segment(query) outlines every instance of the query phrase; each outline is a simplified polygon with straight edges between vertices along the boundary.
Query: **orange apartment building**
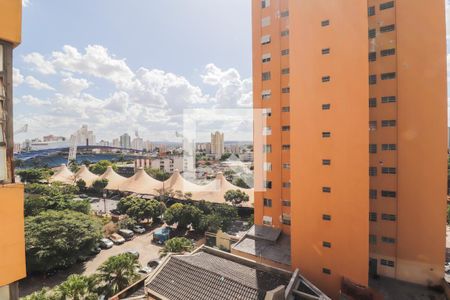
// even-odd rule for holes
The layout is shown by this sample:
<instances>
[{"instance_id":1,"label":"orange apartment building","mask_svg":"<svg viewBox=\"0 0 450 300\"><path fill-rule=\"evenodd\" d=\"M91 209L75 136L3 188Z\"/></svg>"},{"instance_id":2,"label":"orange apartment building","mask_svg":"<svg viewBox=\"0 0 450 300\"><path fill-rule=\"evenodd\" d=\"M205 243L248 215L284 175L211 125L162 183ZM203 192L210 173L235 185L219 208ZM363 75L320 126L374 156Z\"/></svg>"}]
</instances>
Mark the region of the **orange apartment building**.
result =
<instances>
[{"instance_id":1,"label":"orange apartment building","mask_svg":"<svg viewBox=\"0 0 450 300\"><path fill-rule=\"evenodd\" d=\"M276 227L291 238L291 267L300 269L303 274L327 294L336 298L343 276L367 287L370 273L424 285L437 285L443 276L445 242L447 119L445 1L377 0L253 0L253 49L255 180L255 224Z\"/></svg>"},{"instance_id":2,"label":"orange apartment building","mask_svg":"<svg viewBox=\"0 0 450 300\"><path fill-rule=\"evenodd\" d=\"M22 184L14 184L13 151L13 101L12 92L13 88L12 63L13 48L21 42L21 22L22 4L21 0L0 0L0 238L0 299L5 300L18 299L18 281L26 276L25 255L23 201L24 193Z\"/></svg>"}]
</instances>

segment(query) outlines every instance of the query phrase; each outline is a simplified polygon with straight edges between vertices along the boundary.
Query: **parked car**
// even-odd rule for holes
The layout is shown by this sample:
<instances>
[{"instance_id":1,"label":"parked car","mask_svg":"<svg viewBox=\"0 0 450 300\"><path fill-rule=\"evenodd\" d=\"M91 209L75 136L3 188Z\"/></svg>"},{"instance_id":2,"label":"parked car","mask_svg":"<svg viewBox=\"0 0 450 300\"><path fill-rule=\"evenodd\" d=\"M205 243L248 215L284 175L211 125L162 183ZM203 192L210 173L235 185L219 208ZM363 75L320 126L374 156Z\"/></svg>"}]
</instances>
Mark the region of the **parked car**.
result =
<instances>
[{"instance_id":1,"label":"parked car","mask_svg":"<svg viewBox=\"0 0 450 300\"><path fill-rule=\"evenodd\" d=\"M89 197L87 196L89 195L84 194L80 194L79 197L80 198L84 199Z\"/></svg>"},{"instance_id":2,"label":"parked car","mask_svg":"<svg viewBox=\"0 0 450 300\"><path fill-rule=\"evenodd\" d=\"M159 265L160 261L159 259L154 259L150 260L147 264L148 267L154 269Z\"/></svg>"},{"instance_id":3,"label":"parked car","mask_svg":"<svg viewBox=\"0 0 450 300\"><path fill-rule=\"evenodd\" d=\"M171 230L170 227L164 227L157 229L153 234L153 242L158 244L161 245L165 243L170 237Z\"/></svg>"},{"instance_id":4,"label":"parked car","mask_svg":"<svg viewBox=\"0 0 450 300\"><path fill-rule=\"evenodd\" d=\"M99 254L101 251L101 247L99 245L95 245L93 249L91 249L91 254L94 255Z\"/></svg>"},{"instance_id":5,"label":"parked car","mask_svg":"<svg viewBox=\"0 0 450 300\"><path fill-rule=\"evenodd\" d=\"M139 234L145 233L146 229L142 226L140 225L136 225L133 227L133 231L136 233L140 233Z\"/></svg>"},{"instance_id":6,"label":"parked car","mask_svg":"<svg viewBox=\"0 0 450 300\"><path fill-rule=\"evenodd\" d=\"M115 233L113 234L108 238L115 244L118 245L125 243L126 240L120 235L116 233Z\"/></svg>"},{"instance_id":7,"label":"parked car","mask_svg":"<svg viewBox=\"0 0 450 300\"><path fill-rule=\"evenodd\" d=\"M128 251L124 252L132 255L136 257L137 258L139 258L139 252L135 250L126 250Z\"/></svg>"},{"instance_id":8,"label":"parked car","mask_svg":"<svg viewBox=\"0 0 450 300\"><path fill-rule=\"evenodd\" d=\"M99 246L104 249L108 249L112 247L114 244L111 240L106 238L101 238L99 242Z\"/></svg>"},{"instance_id":9,"label":"parked car","mask_svg":"<svg viewBox=\"0 0 450 300\"><path fill-rule=\"evenodd\" d=\"M92 199L91 197L89 201L92 203L95 203L100 201L100 198L92 197Z\"/></svg>"},{"instance_id":10,"label":"parked car","mask_svg":"<svg viewBox=\"0 0 450 300\"><path fill-rule=\"evenodd\" d=\"M133 231L126 229L120 229L119 231L118 229L118 234L122 236L126 240L131 240L134 236L134 235Z\"/></svg>"}]
</instances>

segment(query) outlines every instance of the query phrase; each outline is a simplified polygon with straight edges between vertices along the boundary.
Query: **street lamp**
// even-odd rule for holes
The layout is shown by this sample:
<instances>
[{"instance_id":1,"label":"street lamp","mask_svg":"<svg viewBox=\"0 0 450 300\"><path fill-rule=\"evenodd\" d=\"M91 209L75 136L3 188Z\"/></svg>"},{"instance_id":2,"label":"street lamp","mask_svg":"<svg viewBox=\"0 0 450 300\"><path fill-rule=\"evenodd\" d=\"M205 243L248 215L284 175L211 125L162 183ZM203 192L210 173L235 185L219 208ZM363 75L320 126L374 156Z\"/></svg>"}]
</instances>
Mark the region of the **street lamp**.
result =
<instances>
[{"instance_id":1,"label":"street lamp","mask_svg":"<svg viewBox=\"0 0 450 300\"><path fill-rule=\"evenodd\" d=\"M106 198L107 194L106 190L103 190L103 195L104 209L104 213L107 214L106 205Z\"/></svg>"}]
</instances>

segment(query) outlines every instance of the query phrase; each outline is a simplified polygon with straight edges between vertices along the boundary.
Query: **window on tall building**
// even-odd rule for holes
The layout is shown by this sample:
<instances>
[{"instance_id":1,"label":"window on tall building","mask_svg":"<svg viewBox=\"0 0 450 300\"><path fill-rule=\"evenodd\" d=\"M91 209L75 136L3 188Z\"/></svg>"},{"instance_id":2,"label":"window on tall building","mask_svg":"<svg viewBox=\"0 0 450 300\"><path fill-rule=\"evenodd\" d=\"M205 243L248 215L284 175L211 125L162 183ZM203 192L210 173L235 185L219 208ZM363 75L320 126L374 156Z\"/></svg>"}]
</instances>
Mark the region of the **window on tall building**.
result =
<instances>
[{"instance_id":1,"label":"window on tall building","mask_svg":"<svg viewBox=\"0 0 450 300\"><path fill-rule=\"evenodd\" d=\"M375 6L370 6L372 7L368 7L368 16L374 16L375 14Z\"/></svg>"},{"instance_id":2,"label":"window on tall building","mask_svg":"<svg viewBox=\"0 0 450 300\"><path fill-rule=\"evenodd\" d=\"M284 93L290 93L290 87L286 87L282 88L281 92Z\"/></svg>"},{"instance_id":3,"label":"window on tall building","mask_svg":"<svg viewBox=\"0 0 450 300\"><path fill-rule=\"evenodd\" d=\"M289 35L289 30L285 30L281 31L281 36L284 37Z\"/></svg>"},{"instance_id":4,"label":"window on tall building","mask_svg":"<svg viewBox=\"0 0 450 300\"><path fill-rule=\"evenodd\" d=\"M322 51L322 55L326 55L330 54L330 48L323 48Z\"/></svg>"},{"instance_id":5,"label":"window on tall building","mask_svg":"<svg viewBox=\"0 0 450 300\"><path fill-rule=\"evenodd\" d=\"M382 120L381 125L383 127L395 127L396 125L396 120Z\"/></svg>"},{"instance_id":6,"label":"window on tall building","mask_svg":"<svg viewBox=\"0 0 450 300\"><path fill-rule=\"evenodd\" d=\"M323 268L322 271L323 273L327 275L331 275L331 270L327 268Z\"/></svg>"},{"instance_id":7,"label":"window on tall building","mask_svg":"<svg viewBox=\"0 0 450 300\"><path fill-rule=\"evenodd\" d=\"M285 49L281 50L281 55L284 56L289 55L289 49Z\"/></svg>"},{"instance_id":8,"label":"window on tall building","mask_svg":"<svg viewBox=\"0 0 450 300\"><path fill-rule=\"evenodd\" d=\"M272 181L264 181L263 184L264 188L269 189L273 188L272 187Z\"/></svg>"},{"instance_id":9,"label":"window on tall building","mask_svg":"<svg viewBox=\"0 0 450 300\"><path fill-rule=\"evenodd\" d=\"M261 2L262 8L266 8L270 6L270 0L262 0Z\"/></svg>"},{"instance_id":10,"label":"window on tall building","mask_svg":"<svg viewBox=\"0 0 450 300\"><path fill-rule=\"evenodd\" d=\"M291 206L291 201L289 200L282 200L282 206L289 207Z\"/></svg>"},{"instance_id":11,"label":"window on tall building","mask_svg":"<svg viewBox=\"0 0 450 300\"><path fill-rule=\"evenodd\" d=\"M323 76L322 78L322 82L329 82L331 79L331 77L329 76Z\"/></svg>"},{"instance_id":12,"label":"window on tall building","mask_svg":"<svg viewBox=\"0 0 450 300\"><path fill-rule=\"evenodd\" d=\"M382 220L391 221L396 221L396 215L392 214L387 214L383 213L382 216Z\"/></svg>"},{"instance_id":13,"label":"window on tall building","mask_svg":"<svg viewBox=\"0 0 450 300\"><path fill-rule=\"evenodd\" d=\"M280 13L280 17L284 18L282 17L288 17L289 15L289 11L283 11Z\"/></svg>"},{"instance_id":14,"label":"window on tall building","mask_svg":"<svg viewBox=\"0 0 450 300\"><path fill-rule=\"evenodd\" d=\"M261 19L261 27L266 27L270 25L271 24L271 20L270 16L266 17L265 17Z\"/></svg>"},{"instance_id":15,"label":"window on tall building","mask_svg":"<svg viewBox=\"0 0 450 300\"><path fill-rule=\"evenodd\" d=\"M369 192L369 198L372 199L377 199L377 190L375 189L370 189Z\"/></svg>"},{"instance_id":16,"label":"window on tall building","mask_svg":"<svg viewBox=\"0 0 450 300\"><path fill-rule=\"evenodd\" d=\"M382 167L382 173L385 174L396 174L396 168L392 167Z\"/></svg>"},{"instance_id":17,"label":"window on tall building","mask_svg":"<svg viewBox=\"0 0 450 300\"><path fill-rule=\"evenodd\" d=\"M330 110L331 106L331 104L322 104L322 110Z\"/></svg>"},{"instance_id":18,"label":"window on tall building","mask_svg":"<svg viewBox=\"0 0 450 300\"><path fill-rule=\"evenodd\" d=\"M272 207L272 200L273 199L265 198L263 200L263 205L266 207Z\"/></svg>"},{"instance_id":19,"label":"window on tall building","mask_svg":"<svg viewBox=\"0 0 450 300\"><path fill-rule=\"evenodd\" d=\"M321 21L321 26L324 27L329 26L330 25L330 21L328 20L325 20Z\"/></svg>"},{"instance_id":20,"label":"window on tall building","mask_svg":"<svg viewBox=\"0 0 450 300\"><path fill-rule=\"evenodd\" d=\"M390 48L392 49L388 49L382 50L380 51L380 55L383 57L388 56L395 55L396 51L395 48Z\"/></svg>"},{"instance_id":21,"label":"window on tall building","mask_svg":"<svg viewBox=\"0 0 450 300\"><path fill-rule=\"evenodd\" d=\"M322 192L327 193L331 193L331 187L322 187Z\"/></svg>"},{"instance_id":22,"label":"window on tall building","mask_svg":"<svg viewBox=\"0 0 450 300\"><path fill-rule=\"evenodd\" d=\"M396 73L394 72L391 72L387 73L382 73L381 76L381 80L391 80L396 78Z\"/></svg>"},{"instance_id":23,"label":"window on tall building","mask_svg":"<svg viewBox=\"0 0 450 300\"><path fill-rule=\"evenodd\" d=\"M322 165L328 166L331 165L331 160L329 159L323 159L322 161Z\"/></svg>"},{"instance_id":24,"label":"window on tall building","mask_svg":"<svg viewBox=\"0 0 450 300\"><path fill-rule=\"evenodd\" d=\"M397 147L396 148L396 144L382 144L382 151L395 151Z\"/></svg>"},{"instance_id":25,"label":"window on tall building","mask_svg":"<svg viewBox=\"0 0 450 300\"><path fill-rule=\"evenodd\" d=\"M261 44L264 45L269 44L271 41L271 36L269 35L264 35L266 36L262 36L261 39Z\"/></svg>"},{"instance_id":26,"label":"window on tall building","mask_svg":"<svg viewBox=\"0 0 450 300\"><path fill-rule=\"evenodd\" d=\"M271 90L263 90L261 94L262 100L267 100L271 98Z\"/></svg>"},{"instance_id":27,"label":"window on tall building","mask_svg":"<svg viewBox=\"0 0 450 300\"><path fill-rule=\"evenodd\" d=\"M270 126L266 126L264 127L263 128L263 136L268 136L272 134L272 130Z\"/></svg>"},{"instance_id":28,"label":"window on tall building","mask_svg":"<svg viewBox=\"0 0 450 300\"><path fill-rule=\"evenodd\" d=\"M283 131L290 131L290 126L286 125L287 126L282 126L281 129Z\"/></svg>"},{"instance_id":29,"label":"window on tall building","mask_svg":"<svg viewBox=\"0 0 450 300\"><path fill-rule=\"evenodd\" d=\"M272 146L270 144L266 144L264 145L263 146L263 153L271 153L272 151Z\"/></svg>"},{"instance_id":30,"label":"window on tall building","mask_svg":"<svg viewBox=\"0 0 450 300\"><path fill-rule=\"evenodd\" d=\"M322 246L323 244L323 247L327 248L331 248L331 243L329 242L323 241Z\"/></svg>"},{"instance_id":31,"label":"window on tall building","mask_svg":"<svg viewBox=\"0 0 450 300\"><path fill-rule=\"evenodd\" d=\"M394 244L395 242L395 238L388 237L382 236L381 239L381 241L385 243Z\"/></svg>"},{"instance_id":32,"label":"window on tall building","mask_svg":"<svg viewBox=\"0 0 450 300\"><path fill-rule=\"evenodd\" d=\"M290 188L291 187L291 183L289 182L283 182L282 185L283 188Z\"/></svg>"},{"instance_id":33,"label":"window on tall building","mask_svg":"<svg viewBox=\"0 0 450 300\"><path fill-rule=\"evenodd\" d=\"M290 169L290 164L288 163L284 163L283 165L282 163L282 168L285 169Z\"/></svg>"},{"instance_id":34,"label":"window on tall building","mask_svg":"<svg viewBox=\"0 0 450 300\"><path fill-rule=\"evenodd\" d=\"M395 7L394 6L394 1L390 1L388 2L387 2L380 4L380 10L383 10L391 8Z\"/></svg>"},{"instance_id":35,"label":"window on tall building","mask_svg":"<svg viewBox=\"0 0 450 300\"><path fill-rule=\"evenodd\" d=\"M369 176L377 176L377 167L369 167Z\"/></svg>"},{"instance_id":36,"label":"window on tall building","mask_svg":"<svg viewBox=\"0 0 450 300\"><path fill-rule=\"evenodd\" d=\"M377 121L375 120L371 120L373 121L369 121L369 130L371 131L375 131L377 128Z\"/></svg>"},{"instance_id":37,"label":"window on tall building","mask_svg":"<svg viewBox=\"0 0 450 300\"><path fill-rule=\"evenodd\" d=\"M272 113L271 108L263 108L262 111L262 116L267 117L271 117Z\"/></svg>"},{"instance_id":38,"label":"window on tall building","mask_svg":"<svg viewBox=\"0 0 450 300\"><path fill-rule=\"evenodd\" d=\"M290 150L290 145L286 144L282 145L282 150Z\"/></svg>"},{"instance_id":39,"label":"window on tall building","mask_svg":"<svg viewBox=\"0 0 450 300\"><path fill-rule=\"evenodd\" d=\"M380 27L380 31L381 33L390 32L395 30L395 25L393 24L391 25L389 25Z\"/></svg>"},{"instance_id":40,"label":"window on tall building","mask_svg":"<svg viewBox=\"0 0 450 300\"><path fill-rule=\"evenodd\" d=\"M375 212L370 212L369 215L369 220L372 222L376 222L377 220L377 213Z\"/></svg>"},{"instance_id":41,"label":"window on tall building","mask_svg":"<svg viewBox=\"0 0 450 300\"><path fill-rule=\"evenodd\" d=\"M271 73L269 72L263 72L262 75L262 81L266 81L271 79Z\"/></svg>"},{"instance_id":42,"label":"window on tall building","mask_svg":"<svg viewBox=\"0 0 450 300\"><path fill-rule=\"evenodd\" d=\"M381 195L382 197L395 198L396 196L396 192L394 191L390 191L383 190L381 191Z\"/></svg>"},{"instance_id":43,"label":"window on tall building","mask_svg":"<svg viewBox=\"0 0 450 300\"><path fill-rule=\"evenodd\" d=\"M369 101L369 107L372 108L377 107L377 99L375 98L370 98Z\"/></svg>"},{"instance_id":44,"label":"window on tall building","mask_svg":"<svg viewBox=\"0 0 450 300\"><path fill-rule=\"evenodd\" d=\"M266 225L270 225L268 226L272 225L272 217L270 216L263 216L263 224Z\"/></svg>"},{"instance_id":45,"label":"window on tall building","mask_svg":"<svg viewBox=\"0 0 450 300\"><path fill-rule=\"evenodd\" d=\"M369 153L373 154L377 153L377 144L369 144Z\"/></svg>"},{"instance_id":46,"label":"window on tall building","mask_svg":"<svg viewBox=\"0 0 450 300\"><path fill-rule=\"evenodd\" d=\"M372 234L369 234L369 243L373 245L376 244L377 240L376 235Z\"/></svg>"},{"instance_id":47,"label":"window on tall building","mask_svg":"<svg viewBox=\"0 0 450 300\"><path fill-rule=\"evenodd\" d=\"M322 219L326 221L331 221L331 215L325 214L323 214Z\"/></svg>"},{"instance_id":48,"label":"window on tall building","mask_svg":"<svg viewBox=\"0 0 450 300\"><path fill-rule=\"evenodd\" d=\"M394 261L387 260L385 259L381 259L380 262L381 265L390 267L394 267L395 264Z\"/></svg>"},{"instance_id":49,"label":"window on tall building","mask_svg":"<svg viewBox=\"0 0 450 300\"><path fill-rule=\"evenodd\" d=\"M262 57L262 63L267 63L271 61L271 54L269 53L265 53L267 54L263 54Z\"/></svg>"},{"instance_id":50,"label":"window on tall building","mask_svg":"<svg viewBox=\"0 0 450 300\"><path fill-rule=\"evenodd\" d=\"M370 52L368 56L370 62L371 61L376 61L377 55L377 53L375 52Z\"/></svg>"},{"instance_id":51,"label":"window on tall building","mask_svg":"<svg viewBox=\"0 0 450 300\"><path fill-rule=\"evenodd\" d=\"M382 99L382 103L392 103L396 102L396 96L384 96L380 99Z\"/></svg>"},{"instance_id":52,"label":"window on tall building","mask_svg":"<svg viewBox=\"0 0 450 300\"><path fill-rule=\"evenodd\" d=\"M322 137L325 138L330 138L331 136L331 132L322 132Z\"/></svg>"},{"instance_id":53,"label":"window on tall building","mask_svg":"<svg viewBox=\"0 0 450 300\"><path fill-rule=\"evenodd\" d=\"M288 214L283 213L282 216L282 224L287 225L291 225L291 216Z\"/></svg>"},{"instance_id":54,"label":"window on tall building","mask_svg":"<svg viewBox=\"0 0 450 300\"><path fill-rule=\"evenodd\" d=\"M376 36L376 29L369 29L368 34L369 38L375 38Z\"/></svg>"},{"instance_id":55,"label":"window on tall building","mask_svg":"<svg viewBox=\"0 0 450 300\"><path fill-rule=\"evenodd\" d=\"M271 171L272 171L272 166L271 162L264 162L263 166L263 170L268 172Z\"/></svg>"},{"instance_id":56,"label":"window on tall building","mask_svg":"<svg viewBox=\"0 0 450 300\"><path fill-rule=\"evenodd\" d=\"M282 112L290 112L290 107L288 106L284 106L286 107L282 107Z\"/></svg>"},{"instance_id":57,"label":"window on tall building","mask_svg":"<svg viewBox=\"0 0 450 300\"><path fill-rule=\"evenodd\" d=\"M372 85L376 84L377 82L377 75L369 75L369 84Z\"/></svg>"},{"instance_id":58,"label":"window on tall building","mask_svg":"<svg viewBox=\"0 0 450 300\"><path fill-rule=\"evenodd\" d=\"M290 70L289 68L284 68L281 70L281 74L284 75L285 75L289 74Z\"/></svg>"}]
</instances>

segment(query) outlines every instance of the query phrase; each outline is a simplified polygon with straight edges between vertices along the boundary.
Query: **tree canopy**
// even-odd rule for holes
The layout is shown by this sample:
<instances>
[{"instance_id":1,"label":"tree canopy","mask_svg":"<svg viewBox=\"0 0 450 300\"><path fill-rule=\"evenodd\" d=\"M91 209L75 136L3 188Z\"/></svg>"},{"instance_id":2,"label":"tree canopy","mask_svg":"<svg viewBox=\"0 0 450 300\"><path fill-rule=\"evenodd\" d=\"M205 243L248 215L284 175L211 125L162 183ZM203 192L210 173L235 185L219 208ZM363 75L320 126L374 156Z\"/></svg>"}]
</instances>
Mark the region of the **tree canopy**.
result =
<instances>
[{"instance_id":1,"label":"tree canopy","mask_svg":"<svg viewBox=\"0 0 450 300\"><path fill-rule=\"evenodd\" d=\"M122 198L117 205L117 209L123 214L127 214L131 218L138 222L145 219L151 219L155 220L159 218L166 211L166 207L163 203L156 200L150 199L145 199L137 197L131 196L127 196L129 197Z\"/></svg>"},{"instance_id":2,"label":"tree canopy","mask_svg":"<svg viewBox=\"0 0 450 300\"><path fill-rule=\"evenodd\" d=\"M245 202L248 202L249 200L249 196L244 192L240 190L236 189L237 190L229 190L225 193L224 197L225 201L230 202L235 206L240 205Z\"/></svg>"},{"instance_id":3,"label":"tree canopy","mask_svg":"<svg viewBox=\"0 0 450 300\"><path fill-rule=\"evenodd\" d=\"M170 174L164 171L164 170L152 168L145 168L146 173L155 179L159 180L160 181L164 181L170 178Z\"/></svg>"},{"instance_id":4,"label":"tree canopy","mask_svg":"<svg viewBox=\"0 0 450 300\"><path fill-rule=\"evenodd\" d=\"M108 179L104 178L102 179L98 179L93 182L92 187L94 191L98 194L101 194L105 188L108 184Z\"/></svg>"},{"instance_id":5,"label":"tree canopy","mask_svg":"<svg viewBox=\"0 0 450 300\"><path fill-rule=\"evenodd\" d=\"M101 236L101 227L98 221L91 216L77 212L68 210L60 211L50 210L41 213L35 216L25 217L25 224L26 252L27 270L30 272L40 272L47 271L52 269L68 267L74 264L80 257L88 255L90 251Z\"/></svg>"},{"instance_id":6,"label":"tree canopy","mask_svg":"<svg viewBox=\"0 0 450 300\"><path fill-rule=\"evenodd\" d=\"M116 172L117 170L117 166L111 162L107 160L101 160L96 163L89 166L89 170L93 173L99 175L103 174L107 169L108 166L111 166Z\"/></svg>"},{"instance_id":7,"label":"tree canopy","mask_svg":"<svg viewBox=\"0 0 450 300\"><path fill-rule=\"evenodd\" d=\"M192 205L188 204L184 205L180 203L176 203L167 209L164 214L164 220L168 225L172 225L178 222L177 229L183 229L187 228L187 226L191 224L194 229L196 230L200 223L203 212L198 208Z\"/></svg>"},{"instance_id":8,"label":"tree canopy","mask_svg":"<svg viewBox=\"0 0 450 300\"><path fill-rule=\"evenodd\" d=\"M33 169L28 169L16 171L16 175L20 176L22 182L29 183L37 183L42 181L46 181L54 173L52 170L45 168L31 168Z\"/></svg>"},{"instance_id":9,"label":"tree canopy","mask_svg":"<svg viewBox=\"0 0 450 300\"><path fill-rule=\"evenodd\" d=\"M163 257L170 253L178 253L189 252L193 250L194 246L192 242L188 239L184 237L175 237L166 241L164 246L160 251L160 257Z\"/></svg>"}]
</instances>

